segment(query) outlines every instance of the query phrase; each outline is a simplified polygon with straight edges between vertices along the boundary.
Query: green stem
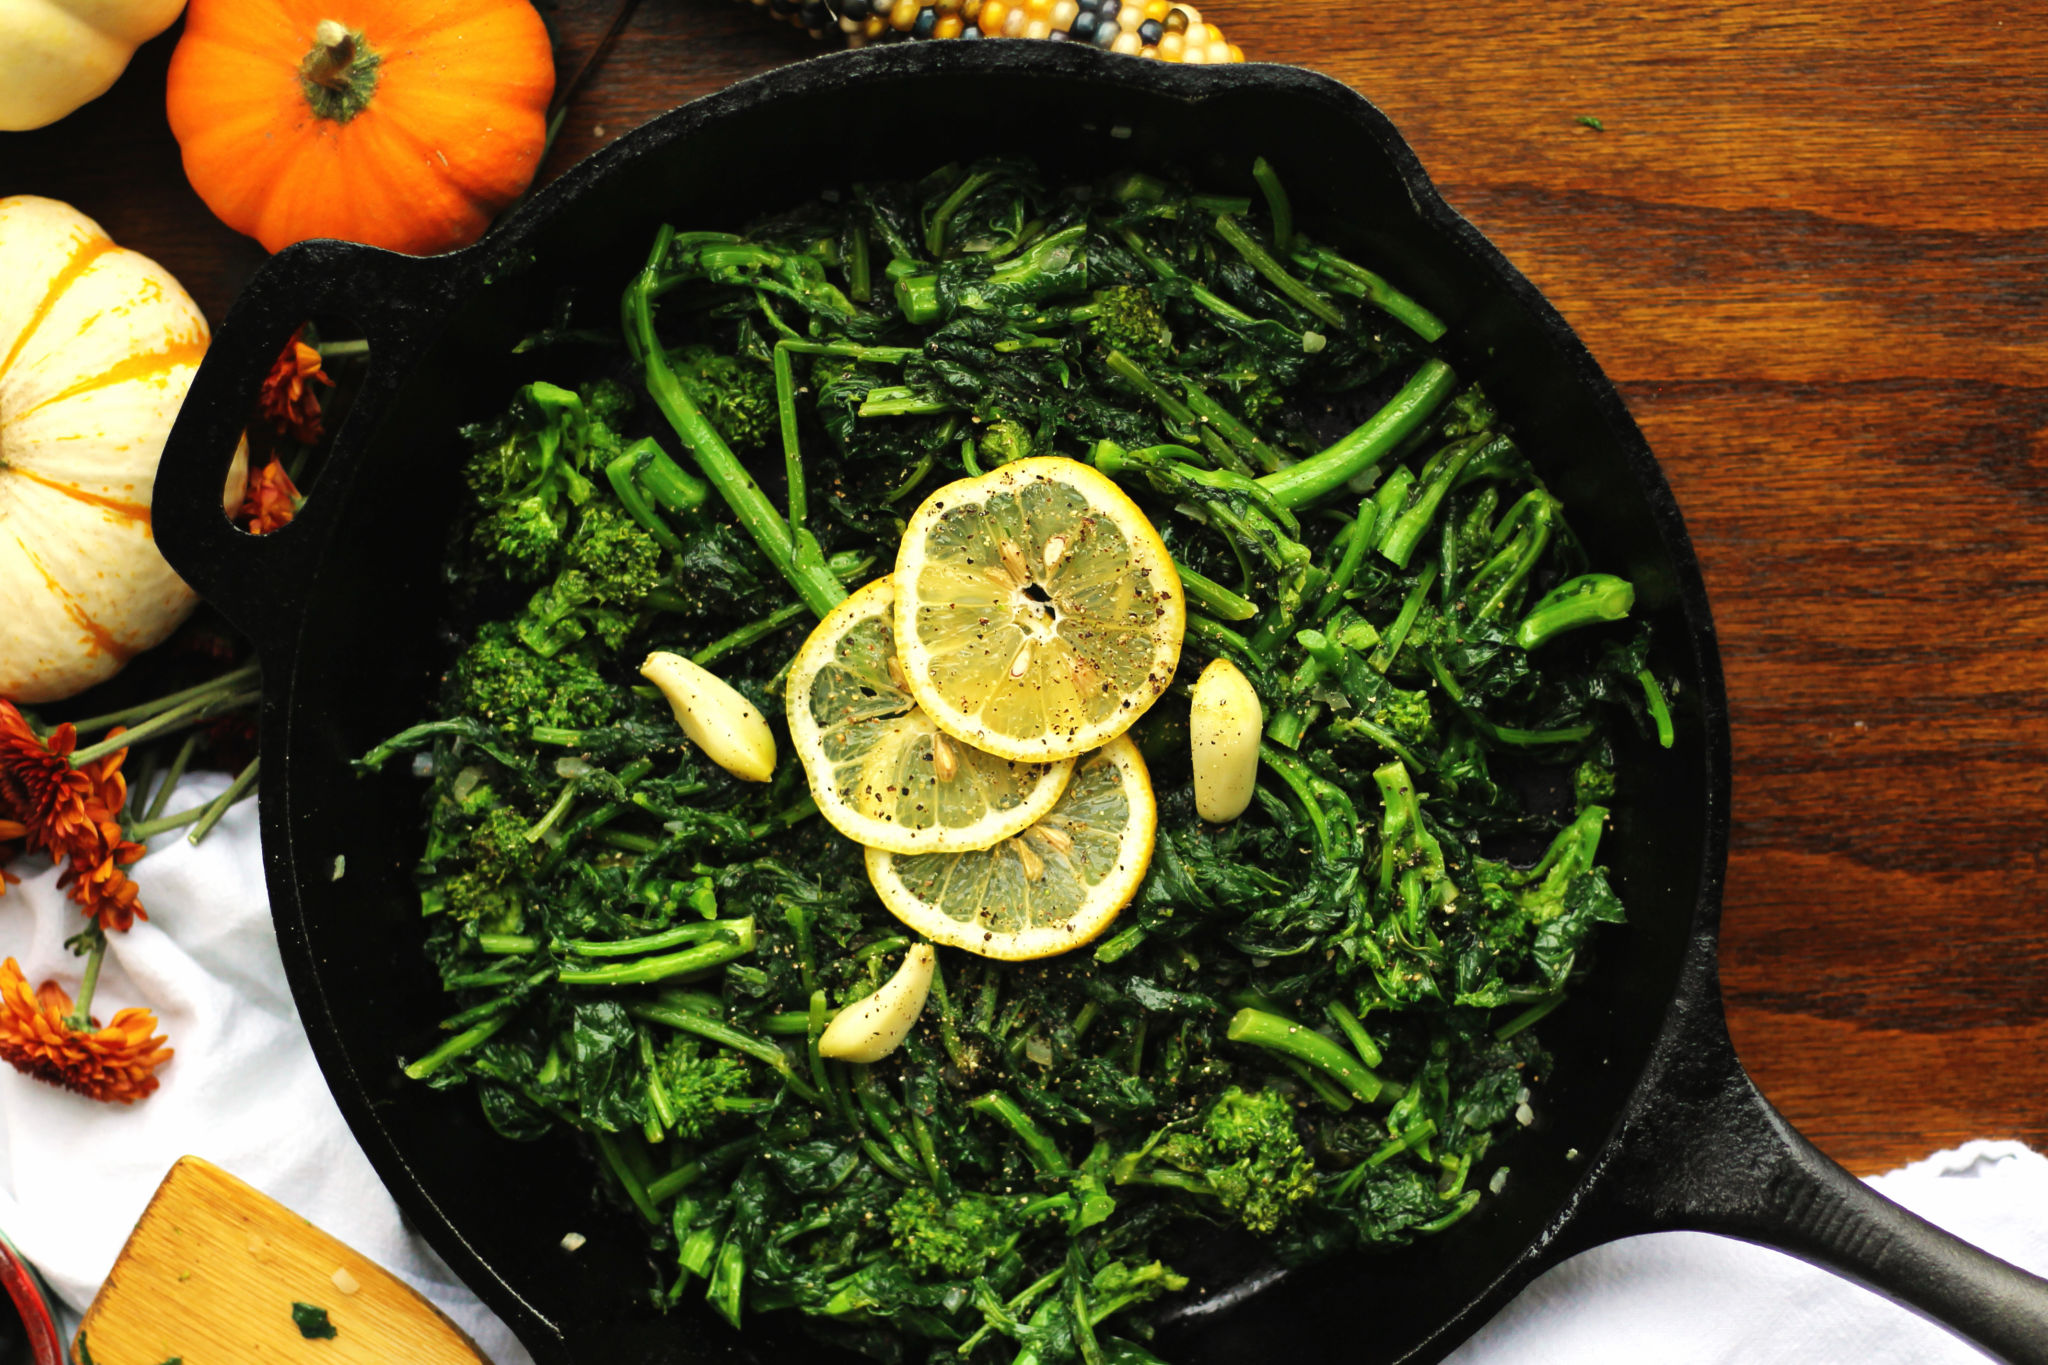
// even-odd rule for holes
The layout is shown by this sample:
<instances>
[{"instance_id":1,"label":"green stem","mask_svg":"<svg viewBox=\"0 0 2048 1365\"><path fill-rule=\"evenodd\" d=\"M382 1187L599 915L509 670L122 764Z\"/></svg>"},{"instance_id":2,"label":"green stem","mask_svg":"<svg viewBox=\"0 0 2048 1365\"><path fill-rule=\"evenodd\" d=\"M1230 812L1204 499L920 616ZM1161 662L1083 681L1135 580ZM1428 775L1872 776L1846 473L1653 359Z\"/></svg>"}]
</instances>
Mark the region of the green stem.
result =
<instances>
[{"instance_id":1,"label":"green stem","mask_svg":"<svg viewBox=\"0 0 2048 1365\"><path fill-rule=\"evenodd\" d=\"M684 951L594 968L565 968L559 972L558 979L563 985L608 986L649 984L720 966L752 953L756 943L754 920L750 916L735 923L718 922L724 933L720 941L701 944Z\"/></svg>"},{"instance_id":2,"label":"green stem","mask_svg":"<svg viewBox=\"0 0 2048 1365\"><path fill-rule=\"evenodd\" d=\"M1291 249L1293 220L1290 201L1277 173L1264 157L1260 156L1254 159L1252 174L1265 199L1272 223L1271 234L1275 250L1284 253Z\"/></svg>"},{"instance_id":3,"label":"green stem","mask_svg":"<svg viewBox=\"0 0 2048 1365\"><path fill-rule=\"evenodd\" d=\"M796 538L758 485L698 408L691 402L670 365L654 328L651 296L657 269L673 236L673 229L663 226L648 265L627 295L648 391L703 472L768 559L780 570L805 603L821 618L848 595L826 565L798 565Z\"/></svg>"},{"instance_id":4,"label":"green stem","mask_svg":"<svg viewBox=\"0 0 2048 1365\"><path fill-rule=\"evenodd\" d=\"M1670 750L1675 740L1673 721L1661 687L1648 668L1637 670L1635 676L1644 691L1646 703L1652 718L1660 747Z\"/></svg>"},{"instance_id":5,"label":"green stem","mask_svg":"<svg viewBox=\"0 0 2048 1365\"><path fill-rule=\"evenodd\" d=\"M1432 651L1424 655L1431 672L1457 707L1480 733L1498 743L1516 747L1530 747L1574 743L1591 735L1595 727L1590 722L1549 730L1529 730L1497 724L1481 714L1468 701L1462 689Z\"/></svg>"},{"instance_id":6,"label":"green stem","mask_svg":"<svg viewBox=\"0 0 2048 1365\"><path fill-rule=\"evenodd\" d=\"M761 1061L775 1070L787 1086L811 1103L823 1103L823 1096L796 1075L788 1057L779 1046L752 1036L720 1021L669 1005L643 1004L631 1007L630 1013L638 1018L692 1033Z\"/></svg>"},{"instance_id":7,"label":"green stem","mask_svg":"<svg viewBox=\"0 0 2048 1365\"><path fill-rule=\"evenodd\" d=\"M182 778L201 738L195 734L187 737L180 747L163 779L158 786L143 817L145 822L157 819L161 814L178 781Z\"/></svg>"},{"instance_id":8,"label":"green stem","mask_svg":"<svg viewBox=\"0 0 2048 1365\"><path fill-rule=\"evenodd\" d=\"M1395 517L1378 543L1379 554L1401 568L1407 568L1414 551L1435 520L1441 504L1466 464L1488 439L1485 435L1469 437L1439 450L1426 464L1405 506Z\"/></svg>"},{"instance_id":9,"label":"green stem","mask_svg":"<svg viewBox=\"0 0 2048 1365\"><path fill-rule=\"evenodd\" d=\"M1184 382L1189 407L1200 421L1213 428L1244 459L1234 462L1239 472L1250 474L1246 460L1268 474L1277 471L1284 465L1281 456L1261 438L1257 432L1209 395L1190 379Z\"/></svg>"},{"instance_id":10,"label":"green stem","mask_svg":"<svg viewBox=\"0 0 2048 1365\"><path fill-rule=\"evenodd\" d=\"M888 386L872 389L856 410L857 417L921 416L936 415L957 411L957 405L947 400L928 397L907 386Z\"/></svg>"},{"instance_id":11,"label":"green stem","mask_svg":"<svg viewBox=\"0 0 2048 1365\"><path fill-rule=\"evenodd\" d=\"M1052 1177L1063 1177L1071 1173L1071 1166L1053 1142L1009 1096L999 1091L992 1091L968 1102L967 1107L1001 1122L1014 1133L1041 1174Z\"/></svg>"},{"instance_id":12,"label":"green stem","mask_svg":"<svg viewBox=\"0 0 2048 1365\"><path fill-rule=\"evenodd\" d=\"M754 936L753 919L701 921L680 926L654 934L626 940L567 940L562 946L575 955L585 957L631 957L696 943L724 934L737 938Z\"/></svg>"},{"instance_id":13,"label":"green stem","mask_svg":"<svg viewBox=\"0 0 2048 1365\"><path fill-rule=\"evenodd\" d=\"M783 445L789 524L793 535L802 535L807 521L807 494L799 436L795 389L794 364L791 352L785 342L774 347L772 366L776 390L780 433Z\"/></svg>"},{"instance_id":14,"label":"green stem","mask_svg":"<svg viewBox=\"0 0 2048 1365\"><path fill-rule=\"evenodd\" d=\"M652 438L646 438L604 466L607 480L629 514L665 548L680 552L684 544L650 502L638 478L639 467L648 456L649 448L659 454L659 448Z\"/></svg>"},{"instance_id":15,"label":"green stem","mask_svg":"<svg viewBox=\"0 0 2048 1365\"><path fill-rule=\"evenodd\" d=\"M1370 468L1426 422L1455 389L1457 378L1449 365L1439 359L1425 362L1390 401L1373 417L1318 455L1258 480L1280 503L1295 510L1331 493Z\"/></svg>"},{"instance_id":16,"label":"green stem","mask_svg":"<svg viewBox=\"0 0 2048 1365\"><path fill-rule=\"evenodd\" d=\"M91 1028L91 1007L107 948L107 936L95 925L90 932L88 955L80 988L71 1012L64 1020L65 1028L74 1031L82 1031Z\"/></svg>"},{"instance_id":17,"label":"green stem","mask_svg":"<svg viewBox=\"0 0 2048 1365\"><path fill-rule=\"evenodd\" d=\"M258 665L251 663L210 680L146 702L72 723L79 734L87 734L116 725L149 718L169 709L200 699L235 690L243 683L255 679L259 672Z\"/></svg>"},{"instance_id":18,"label":"green stem","mask_svg":"<svg viewBox=\"0 0 2048 1365\"><path fill-rule=\"evenodd\" d=\"M156 835L193 824L205 817L209 803L188 808L178 813L157 819L137 822L126 827L126 838L136 842L145 842Z\"/></svg>"},{"instance_id":19,"label":"green stem","mask_svg":"<svg viewBox=\"0 0 2048 1365\"><path fill-rule=\"evenodd\" d=\"M1227 215L1219 215L1214 221L1214 230L1256 270L1286 297L1333 329L1344 329L1346 324L1343 314L1327 300L1294 276Z\"/></svg>"},{"instance_id":20,"label":"green stem","mask_svg":"<svg viewBox=\"0 0 2048 1365\"><path fill-rule=\"evenodd\" d=\"M1351 296L1363 298L1407 327L1427 342L1435 342L1446 332L1446 325L1425 307L1396 288L1383 278L1320 246L1294 256L1295 264L1320 273L1334 290Z\"/></svg>"},{"instance_id":21,"label":"green stem","mask_svg":"<svg viewBox=\"0 0 2048 1365\"><path fill-rule=\"evenodd\" d=\"M495 955L523 955L535 952L540 948L540 940L533 936L496 934L478 934L477 945L482 952Z\"/></svg>"},{"instance_id":22,"label":"green stem","mask_svg":"<svg viewBox=\"0 0 2048 1365\"><path fill-rule=\"evenodd\" d=\"M1383 1058L1381 1051L1365 1029L1357 1016L1341 1003L1332 1000L1326 1007L1326 1013L1345 1035L1367 1068L1379 1066Z\"/></svg>"},{"instance_id":23,"label":"green stem","mask_svg":"<svg viewBox=\"0 0 2048 1365\"><path fill-rule=\"evenodd\" d=\"M404 1067L404 1075L413 1080L424 1080L449 1061L474 1049L495 1035L509 1020L510 1014L500 1014L483 1021L463 1032L448 1039L418 1060Z\"/></svg>"},{"instance_id":24,"label":"green stem","mask_svg":"<svg viewBox=\"0 0 2048 1365\"><path fill-rule=\"evenodd\" d=\"M596 1131L593 1136L606 1164L638 1212L651 1224L659 1224L660 1216L647 1188L632 1170L611 1135Z\"/></svg>"},{"instance_id":25,"label":"green stem","mask_svg":"<svg viewBox=\"0 0 2048 1365\"><path fill-rule=\"evenodd\" d=\"M1565 1002L1566 996L1560 992L1547 998L1537 1001L1518 1013L1495 1030L1496 1040L1504 1042L1538 1022Z\"/></svg>"},{"instance_id":26,"label":"green stem","mask_svg":"<svg viewBox=\"0 0 2048 1365\"><path fill-rule=\"evenodd\" d=\"M1293 1057L1325 1073L1361 1102L1371 1103L1383 1089L1379 1078L1333 1041L1304 1026L1274 1014L1248 1008L1238 1011L1229 1022L1226 1035L1230 1040L1259 1046Z\"/></svg>"},{"instance_id":27,"label":"green stem","mask_svg":"<svg viewBox=\"0 0 2048 1365\"><path fill-rule=\"evenodd\" d=\"M159 714L118 735L106 738L90 746L73 750L68 762L75 769L114 752L160 735L193 725L219 714L260 699L260 689L229 693L213 692L194 697Z\"/></svg>"},{"instance_id":28,"label":"green stem","mask_svg":"<svg viewBox=\"0 0 2048 1365\"><path fill-rule=\"evenodd\" d=\"M1515 642L1525 650L1533 650L1559 635L1587 625L1624 620L1634 605L1635 587L1627 580L1601 572L1577 576L1549 590L1526 614L1515 630Z\"/></svg>"},{"instance_id":29,"label":"green stem","mask_svg":"<svg viewBox=\"0 0 2048 1365\"><path fill-rule=\"evenodd\" d=\"M260 756L251 761L236 777L227 789L206 806L202 815L186 837L188 844L196 847L201 843L230 808L250 793L258 777L261 760Z\"/></svg>"},{"instance_id":30,"label":"green stem","mask_svg":"<svg viewBox=\"0 0 2048 1365\"><path fill-rule=\"evenodd\" d=\"M1371 667L1383 674L1391 667L1426 601L1427 595L1439 572L1439 565L1433 562L1425 566L1388 631L1367 661Z\"/></svg>"},{"instance_id":31,"label":"green stem","mask_svg":"<svg viewBox=\"0 0 2048 1365\"><path fill-rule=\"evenodd\" d=\"M1238 594L1191 569L1175 558L1174 565L1189 601L1211 615L1225 621L1240 621L1252 619L1259 613L1256 605Z\"/></svg>"}]
</instances>

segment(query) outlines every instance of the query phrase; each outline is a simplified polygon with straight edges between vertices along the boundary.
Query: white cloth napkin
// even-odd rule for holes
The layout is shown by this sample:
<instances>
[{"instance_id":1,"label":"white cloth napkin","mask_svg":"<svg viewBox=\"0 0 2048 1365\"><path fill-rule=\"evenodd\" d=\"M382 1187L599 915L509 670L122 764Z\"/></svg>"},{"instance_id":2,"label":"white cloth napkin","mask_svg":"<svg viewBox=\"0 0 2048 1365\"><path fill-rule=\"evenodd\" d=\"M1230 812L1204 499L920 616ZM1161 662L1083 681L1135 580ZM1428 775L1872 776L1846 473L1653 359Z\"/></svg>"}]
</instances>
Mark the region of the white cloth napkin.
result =
<instances>
[{"instance_id":1,"label":"white cloth napkin","mask_svg":"<svg viewBox=\"0 0 2048 1365\"><path fill-rule=\"evenodd\" d=\"M176 832L159 837L135 872L150 919L113 938L93 1009L102 1020L128 1004L153 1008L178 1055L160 1072L161 1089L133 1106L100 1105L0 1068L0 1226L75 1311L88 1305L163 1175L180 1155L197 1154L249 1181L410 1282L473 1336L497 1365L530 1365L530 1355L405 1224L345 1126L319 1074L290 998L270 921L260 865L255 801L237 806L196 851ZM1544 1275L1450 1359L1453 1365L1973 1365L1987 1358L1918 1318L1836 1278L1772 1251L1706 1235L1675 1233L1633 1239L1586 1253ZM1875 1187L1923 1216L2036 1273L2048 1273L2048 1160L2015 1142L1974 1142L1873 1180ZM0 897L0 956L16 956L32 984L53 976L75 993L82 964L61 946L83 923L46 869ZM188 778L171 800L172 812L205 802L225 787L225 777Z\"/></svg>"}]
</instances>

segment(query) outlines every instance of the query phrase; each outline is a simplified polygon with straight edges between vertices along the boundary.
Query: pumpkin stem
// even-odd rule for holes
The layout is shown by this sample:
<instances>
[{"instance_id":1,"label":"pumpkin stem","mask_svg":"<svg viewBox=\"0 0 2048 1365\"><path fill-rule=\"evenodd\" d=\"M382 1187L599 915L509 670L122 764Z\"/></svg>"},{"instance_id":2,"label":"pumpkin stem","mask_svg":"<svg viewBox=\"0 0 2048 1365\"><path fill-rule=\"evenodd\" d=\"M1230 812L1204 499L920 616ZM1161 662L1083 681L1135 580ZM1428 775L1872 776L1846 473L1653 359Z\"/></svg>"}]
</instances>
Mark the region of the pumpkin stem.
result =
<instances>
[{"instance_id":1,"label":"pumpkin stem","mask_svg":"<svg viewBox=\"0 0 2048 1365\"><path fill-rule=\"evenodd\" d=\"M377 84L381 58L359 32L353 32L332 19L316 24L313 45L300 65L302 91L316 116L340 123L348 122L368 106Z\"/></svg>"}]
</instances>

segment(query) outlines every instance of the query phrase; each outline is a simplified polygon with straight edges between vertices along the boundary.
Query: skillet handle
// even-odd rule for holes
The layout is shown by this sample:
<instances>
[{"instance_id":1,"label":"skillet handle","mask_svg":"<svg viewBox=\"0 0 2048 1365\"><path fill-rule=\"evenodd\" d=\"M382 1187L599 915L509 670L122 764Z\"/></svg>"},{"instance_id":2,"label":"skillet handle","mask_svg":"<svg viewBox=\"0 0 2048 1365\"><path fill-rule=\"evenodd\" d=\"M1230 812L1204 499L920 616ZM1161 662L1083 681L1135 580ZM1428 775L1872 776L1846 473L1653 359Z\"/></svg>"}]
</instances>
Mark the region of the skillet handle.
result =
<instances>
[{"instance_id":1,"label":"skillet handle","mask_svg":"<svg viewBox=\"0 0 2048 1365\"><path fill-rule=\"evenodd\" d=\"M317 240L292 245L267 261L229 309L186 396L164 449L153 494L153 524L159 547L181 577L269 653L265 642L289 638L347 487L388 404L445 319L452 297L447 259L421 259L349 242ZM290 524L266 536L252 536L238 529L221 513L220 491L245 425L251 420L262 381L298 325L322 313L348 317L364 330L369 349L368 374L342 427L332 437L304 506Z\"/></svg>"},{"instance_id":2,"label":"skillet handle","mask_svg":"<svg viewBox=\"0 0 2048 1365\"><path fill-rule=\"evenodd\" d=\"M1929 1319L2011 1365L2048 1365L2048 1282L1945 1232L1880 1195L1813 1146L1771 1106L1740 1066L1727 1033L1712 978L1680 993L1691 1009L1661 1054L1662 1069L1625 1118L1600 1176L1600 1196L1566 1236L1572 1250L1652 1230L1698 1230L1768 1245L1831 1270Z\"/></svg>"}]
</instances>

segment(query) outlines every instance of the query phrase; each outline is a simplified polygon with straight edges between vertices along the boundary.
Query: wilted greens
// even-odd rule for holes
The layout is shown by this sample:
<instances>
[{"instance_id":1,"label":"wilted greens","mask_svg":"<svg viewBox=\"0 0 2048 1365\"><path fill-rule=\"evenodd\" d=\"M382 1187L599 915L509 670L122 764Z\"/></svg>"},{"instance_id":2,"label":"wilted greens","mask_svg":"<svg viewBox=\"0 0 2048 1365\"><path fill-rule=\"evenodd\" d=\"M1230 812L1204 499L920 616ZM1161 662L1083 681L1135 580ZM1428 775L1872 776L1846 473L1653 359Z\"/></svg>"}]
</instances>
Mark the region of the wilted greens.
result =
<instances>
[{"instance_id":1,"label":"wilted greens","mask_svg":"<svg viewBox=\"0 0 2048 1365\"><path fill-rule=\"evenodd\" d=\"M624 295L610 378L574 389L535 382L468 435L470 503L447 570L465 633L434 714L363 759L371 769L406 751L427 779L427 839L418 867L428 946L453 1004L407 1073L430 1086L470 1086L497 1131L523 1141L565 1124L584 1135L614 1197L647 1223L650 1295L706 1302L728 1321L793 1308L820 1334L888 1360L1144 1362L1147 1316L1184 1290L1183 1251L1225 1234L1284 1264L1441 1231L1481 1201L1492 1147L1542 1078L1545 1056L1525 1026L1563 998L1593 927L1623 916L1597 858L1613 786L1612 727L1671 735L1629 583L1594 570L1500 414L1435 349L1445 325L1386 280L1294 227L1276 177L1259 167L1260 200L1204 195L1137 173L1086 186L1052 185L1018 162L989 162L826 196L738 233L662 229ZM865 1067L820 1058L816 1042L830 1015L888 978L911 939L869 891L856 848L817 820L787 741L771 783L742 784L689 747L636 666L650 648L693 656L779 718L779 676L817 616L892 563L903 518L940 483L1031 453L1088 458L1141 501L1180 563L1192 606L1179 684L1137 728L1162 814L1150 877L1102 941L1057 959L1007 965L944 949L928 1007L901 1051ZM1189 792L1185 686L1218 654L1250 676L1268 716L1261 785L1250 811L1226 827L1199 822Z\"/></svg>"}]
</instances>

